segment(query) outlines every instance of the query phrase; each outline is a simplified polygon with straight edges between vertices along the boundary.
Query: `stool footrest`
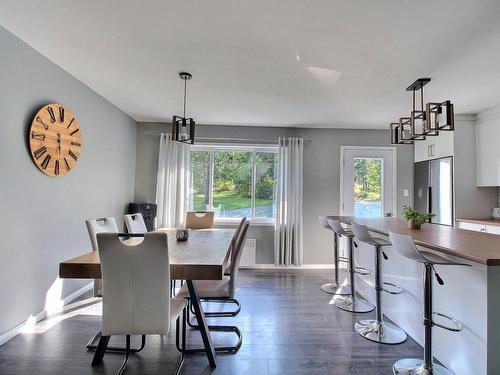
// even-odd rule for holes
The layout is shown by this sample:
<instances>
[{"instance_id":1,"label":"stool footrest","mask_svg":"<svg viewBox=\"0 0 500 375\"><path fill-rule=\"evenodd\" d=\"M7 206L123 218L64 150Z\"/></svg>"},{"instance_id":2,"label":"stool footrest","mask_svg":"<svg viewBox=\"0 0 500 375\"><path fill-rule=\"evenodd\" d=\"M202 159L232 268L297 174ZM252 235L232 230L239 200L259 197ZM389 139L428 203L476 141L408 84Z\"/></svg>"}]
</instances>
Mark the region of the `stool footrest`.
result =
<instances>
[{"instance_id":1,"label":"stool footrest","mask_svg":"<svg viewBox=\"0 0 500 375\"><path fill-rule=\"evenodd\" d=\"M343 262L347 263L349 262L349 258L345 257L340 257L339 255L338 260L339 262Z\"/></svg>"},{"instance_id":2,"label":"stool footrest","mask_svg":"<svg viewBox=\"0 0 500 375\"><path fill-rule=\"evenodd\" d=\"M449 321L453 323L453 326L450 326L438 323L436 323L433 318L432 325L439 327L446 330L454 332L458 332L462 331L463 327L461 323L459 321L452 317L441 313L435 312L434 311L433 316L438 316L444 318Z\"/></svg>"},{"instance_id":3,"label":"stool footrest","mask_svg":"<svg viewBox=\"0 0 500 375\"><path fill-rule=\"evenodd\" d=\"M372 274L372 271L363 267L355 267L354 272L355 273L359 274L364 276Z\"/></svg>"},{"instance_id":4,"label":"stool footrest","mask_svg":"<svg viewBox=\"0 0 500 375\"><path fill-rule=\"evenodd\" d=\"M393 295L397 295L403 293L404 289L398 285L393 283L387 282L383 282L384 287L381 289L385 292ZM385 287L386 285L390 287L388 290L388 288ZM393 287L393 290L389 289Z\"/></svg>"}]
</instances>

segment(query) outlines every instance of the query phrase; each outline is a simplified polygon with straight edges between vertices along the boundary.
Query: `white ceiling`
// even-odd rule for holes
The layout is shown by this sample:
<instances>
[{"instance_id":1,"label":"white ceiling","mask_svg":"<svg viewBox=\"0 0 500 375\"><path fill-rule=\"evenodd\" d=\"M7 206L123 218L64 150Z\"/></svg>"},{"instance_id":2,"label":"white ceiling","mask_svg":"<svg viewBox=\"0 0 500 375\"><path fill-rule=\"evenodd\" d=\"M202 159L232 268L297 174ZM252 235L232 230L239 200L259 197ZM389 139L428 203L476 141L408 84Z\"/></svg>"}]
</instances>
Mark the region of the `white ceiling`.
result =
<instances>
[{"instance_id":1,"label":"white ceiling","mask_svg":"<svg viewBox=\"0 0 500 375\"><path fill-rule=\"evenodd\" d=\"M193 73L193 80L188 83L188 113L200 123L323 127L386 128L389 123L409 111L412 97L404 89L418 77L431 77L426 101L452 99L457 113L473 113L500 104L500 0L232 0L182 0L178 1L100 0L73 1L63 0L3 0L0 5L0 24L120 108L139 121L165 121L182 111L182 84L177 72L184 70Z\"/></svg>"}]
</instances>

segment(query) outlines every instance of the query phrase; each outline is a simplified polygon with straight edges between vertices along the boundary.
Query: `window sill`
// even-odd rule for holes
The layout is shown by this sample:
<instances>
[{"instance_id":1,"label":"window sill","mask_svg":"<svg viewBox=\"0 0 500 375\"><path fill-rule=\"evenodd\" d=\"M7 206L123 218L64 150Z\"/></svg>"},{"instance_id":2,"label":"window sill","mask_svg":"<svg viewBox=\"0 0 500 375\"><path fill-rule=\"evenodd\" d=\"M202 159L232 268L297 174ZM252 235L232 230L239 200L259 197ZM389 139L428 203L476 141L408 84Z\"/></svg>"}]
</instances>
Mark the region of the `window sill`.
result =
<instances>
[{"instance_id":1,"label":"window sill","mask_svg":"<svg viewBox=\"0 0 500 375\"><path fill-rule=\"evenodd\" d=\"M215 219L214 225L217 226L235 226L240 223L240 219ZM254 226L269 226L274 227L275 225L275 221L273 220L253 219L249 219L251 225Z\"/></svg>"}]
</instances>

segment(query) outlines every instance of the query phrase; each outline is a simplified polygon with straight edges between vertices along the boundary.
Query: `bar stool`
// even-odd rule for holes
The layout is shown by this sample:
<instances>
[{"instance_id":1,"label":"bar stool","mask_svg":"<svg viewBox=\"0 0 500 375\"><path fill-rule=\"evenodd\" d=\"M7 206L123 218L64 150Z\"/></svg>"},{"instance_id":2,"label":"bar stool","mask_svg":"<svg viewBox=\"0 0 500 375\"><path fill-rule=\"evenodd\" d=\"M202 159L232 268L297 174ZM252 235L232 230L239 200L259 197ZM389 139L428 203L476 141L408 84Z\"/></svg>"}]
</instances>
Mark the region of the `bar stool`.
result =
<instances>
[{"instance_id":1,"label":"bar stool","mask_svg":"<svg viewBox=\"0 0 500 375\"><path fill-rule=\"evenodd\" d=\"M458 332L462 330L462 326L458 321L451 317L437 312L433 312L432 277L433 272L439 285L444 285L444 281L435 270L434 265L470 266L469 264L454 262L435 254L417 249L411 236L398 234L389 232L390 238L393 248L406 258L416 261L424 265L423 281L423 290L424 308L423 314L424 336L424 359L403 359L394 363L392 372L396 375L453 375L454 373L443 366L433 363L432 346L432 327L435 326L454 332ZM432 316L438 316L447 319L452 322L455 326L449 326L435 322Z\"/></svg>"},{"instance_id":2,"label":"bar stool","mask_svg":"<svg viewBox=\"0 0 500 375\"><path fill-rule=\"evenodd\" d=\"M349 268L348 268L350 287L350 292L348 296L340 297L333 302L335 306L343 310L358 313L369 312L375 309L373 305L362 297L356 296L355 285L355 273L366 275L370 273L368 270L360 267L355 268L354 263L355 262L354 255L354 235L351 231L346 231L338 220L333 220L328 218L327 221L335 233L340 237L344 236L349 239Z\"/></svg>"},{"instance_id":3,"label":"bar stool","mask_svg":"<svg viewBox=\"0 0 500 375\"><path fill-rule=\"evenodd\" d=\"M339 282L339 261L348 262L348 258L341 257L339 256L338 245L338 235L332 228L328 223L326 216L319 216L319 222L322 227L329 230L333 233L334 243L334 282L321 285L321 289L325 292L330 294L343 295L348 295L350 292L350 287Z\"/></svg>"},{"instance_id":4,"label":"bar stool","mask_svg":"<svg viewBox=\"0 0 500 375\"><path fill-rule=\"evenodd\" d=\"M404 342L407 338L406 333L400 328L394 324L383 321L382 304L382 291L392 294L400 294L403 290L398 286L392 283L386 282L382 282L382 268L381 255L387 260L387 255L383 252L382 247L391 245L391 243L385 239L371 236L365 225L356 224L352 223L351 227L355 236L356 241L362 242L375 247L375 283L376 303L375 307L376 313L376 319L361 320L355 323L354 327L357 333L369 340L380 343L389 344L398 344ZM384 289L385 284L395 289L395 291L388 289Z\"/></svg>"}]
</instances>

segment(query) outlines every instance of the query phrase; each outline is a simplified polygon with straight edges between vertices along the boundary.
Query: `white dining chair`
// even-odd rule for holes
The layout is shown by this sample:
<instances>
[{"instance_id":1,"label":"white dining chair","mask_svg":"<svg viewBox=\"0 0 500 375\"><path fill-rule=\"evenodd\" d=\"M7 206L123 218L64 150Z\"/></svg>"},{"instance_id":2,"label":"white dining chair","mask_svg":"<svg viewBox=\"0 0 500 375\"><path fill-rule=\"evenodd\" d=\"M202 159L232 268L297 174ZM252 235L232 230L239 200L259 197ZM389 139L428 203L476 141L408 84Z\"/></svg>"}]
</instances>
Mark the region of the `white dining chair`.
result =
<instances>
[{"instance_id":1,"label":"white dining chair","mask_svg":"<svg viewBox=\"0 0 500 375\"><path fill-rule=\"evenodd\" d=\"M92 247L93 252L98 250L97 238L96 237L98 233L106 232L113 233L118 233L118 229L114 217L103 217L99 218L88 219L85 221ZM102 297L102 281L95 279L94 282L94 297Z\"/></svg>"},{"instance_id":2,"label":"white dining chair","mask_svg":"<svg viewBox=\"0 0 500 375\"><path fill-rule=\"evenodd\" d=\"M143 217L141 213L137 213L133 214L130 214L124 215L124 218L126 226L128 233L137 234L142 234L147 232L147 230Z\"/></svg>"},{"instance_id":3,"label":"white dining chair","mask_svg":"<svg viewBox=\"0 0 500 375\"><path fill-rule=\"evenodd\" d=\"M171 321L177 321L176 339L179 343L179 318L183 315L182 339L181 356L175 374L179 373L182 367L184 359L185 339L186 303L185 299L169 298L168 280L170 279L168 240L166 233L146 233L141 241L137 239L137 235L125 243L119 239L131 234L98 233L97 237L103 284L102 337L109 341L109 337L113 335L126 335L126 346L125 359L117 374L123 374L130 352L130 335L168 335L171 328ZM126 244L131 241L134 245Z\"/></svg>"},{"instance_id":4,"label":"white dining chair","mask_svg":"<svg viewBox=\"0 0 500 375\"><path fill-rule=\"evenodd\" d=\"M235 299L238 281L238 276L239 266L250 222L246 221L243 225L236 243L230 269L230 276L224 276L222 280L198 280L195 283L200 299L205 302L230 303L236 304L237 309L233 311L227 311L205 312L205 317L234 317L240 312L241 308L239 301ZM237 326L232 326L210 325L209 329L213 331L234 332L238 337L238 342L233 346L215 347L216 352L232 353L236 353L239 349L241 345L241 333ZM190 298L188 289L185 284L180 289L176 296L179 298ZM197 329L196 325L191 324L189 317L189 311L193 307L188 303L187 316L188 314L187 322L191 327ZM195 352L200 352L204 349L191 349L186 352L192 353Z\"/></svg>"}]
</instances>

